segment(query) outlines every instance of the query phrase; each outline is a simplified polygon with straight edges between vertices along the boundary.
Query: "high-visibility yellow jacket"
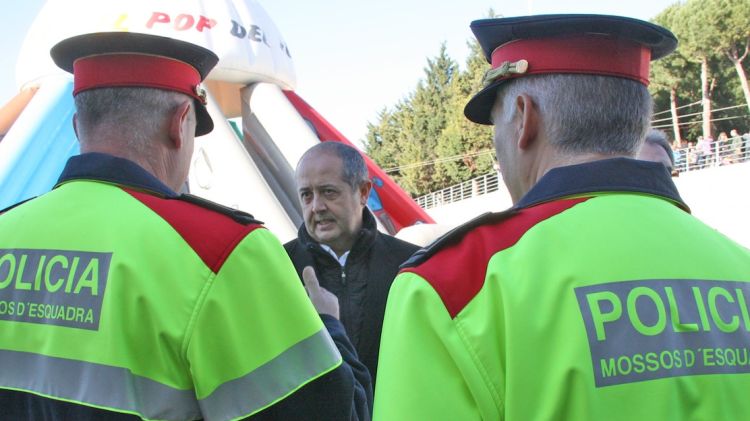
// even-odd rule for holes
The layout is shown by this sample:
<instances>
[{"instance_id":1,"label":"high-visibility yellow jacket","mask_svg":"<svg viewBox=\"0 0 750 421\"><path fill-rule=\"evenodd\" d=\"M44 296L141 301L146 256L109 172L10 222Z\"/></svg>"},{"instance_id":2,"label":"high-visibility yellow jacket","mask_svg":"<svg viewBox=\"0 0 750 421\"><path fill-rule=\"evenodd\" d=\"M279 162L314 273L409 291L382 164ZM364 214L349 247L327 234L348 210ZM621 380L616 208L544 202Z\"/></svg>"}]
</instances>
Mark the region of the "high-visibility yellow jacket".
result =
<instances>
[{"instance_id":1,"label":"high-visibility yellow jacket","mask_svg":"<svg viewBox=\"0 0 750 421\"><path fill-rule=\"evenodd\" d=\"M626 159L613 159L551 170L512 210L479 218L445 237L406 264L395 281L387 303L379 365L374 416L376 420L676 420L746 420L750 411L750 314L750 252L691 216L662 165Z\"/></svg>"}]
</instances>

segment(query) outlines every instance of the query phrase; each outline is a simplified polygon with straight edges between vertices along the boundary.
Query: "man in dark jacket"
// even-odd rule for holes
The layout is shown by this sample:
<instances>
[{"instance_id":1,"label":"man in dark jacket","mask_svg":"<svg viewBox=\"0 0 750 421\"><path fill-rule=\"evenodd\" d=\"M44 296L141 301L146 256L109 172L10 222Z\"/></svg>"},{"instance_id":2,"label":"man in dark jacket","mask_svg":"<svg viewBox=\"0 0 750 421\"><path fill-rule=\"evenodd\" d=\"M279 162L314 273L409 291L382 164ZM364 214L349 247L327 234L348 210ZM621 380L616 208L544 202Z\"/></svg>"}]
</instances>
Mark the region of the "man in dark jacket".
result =
<instances>
[{"instance_id":1,"label":"man in dark jacket","mask_svg":"<svg viewBox=\"0 0 750 421\"><path fill-rule=\"evenodd\" d=\"M313 266L321 286L337 296L340 303L340 318L363 363L375 379L385 304L390 286L401 264L419 248L414 245L378 232L375 219L366 206L371 186L364 160L356 149L338 142L324 142L309 149L301 158L296 171L298 193L304 216L304 223L299 229L298 238L287 243L285 247L301 278L305 266Z\"/></svg>"}]
</instances>

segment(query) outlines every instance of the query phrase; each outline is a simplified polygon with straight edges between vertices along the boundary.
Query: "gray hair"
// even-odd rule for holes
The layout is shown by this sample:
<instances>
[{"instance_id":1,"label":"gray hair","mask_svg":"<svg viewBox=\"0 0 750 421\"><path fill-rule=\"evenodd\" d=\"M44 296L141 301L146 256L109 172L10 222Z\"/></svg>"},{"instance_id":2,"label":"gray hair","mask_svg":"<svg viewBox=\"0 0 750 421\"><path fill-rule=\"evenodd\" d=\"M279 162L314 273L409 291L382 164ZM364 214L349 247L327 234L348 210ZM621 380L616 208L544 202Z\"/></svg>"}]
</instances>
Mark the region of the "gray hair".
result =
<instances>
[{"instance_id":1,"label":"gray hair","mask_svg":"<svg viewBox=\"0 0 750 421\"><path fill-rule=\"evenodd\" d=\"M140 149L145 148L163 128L166 116L176 108L189 97L182 94L159 89L135 87L113 87L88 90L76 95L75 102L77 117L77 124L84 130L102 127L108 130L114 130L127 131L130 142L128 146Z\"/></svg>"},{"instance_id":2,"label":"gray hair","mask_svg":"<svg viewBox=\"0 0 750 421\"><path fill-rule=\"evenodd\" d=\"M664 149L670 161L672 167L674 167L674 156L672 148L669 142L665 133L660 130L652 129L648 131L645 137L645 142L658 146Z\"/></svg>"},{"instance_id":3,"label":"gray hair","mask_svg":"<svg viewBox=\"0 0 750 421\"><path fill-rule=\"evenodd\" d=\"M516 79L500 86L497 100L502 101L502 111L507 122L514 117L515 109L514 102L519 94L528 94L538 107L551 144L556 146L559 151L566 154L595 153L606 155L635 155L649 126L649 122L652 111L652 100L646 87L635 81L614 77L590 75L562 74L530 76Z\"/></svg>"},{"instance_id":4,"label":"gray hair","mask_svg":"<svg viewBox=\"0 0 750 421\"><path fill-rule=\"evenodd\" d=\"M318 144L307 150L300 159L300 163L309 156L319 153L328 153L337 156L342 162L342 179L354 190L358 189L362 184L369 181L367 166L360 152L356 149L343 143L335 141L326 141Z\"/></svg>"}]
</instances>

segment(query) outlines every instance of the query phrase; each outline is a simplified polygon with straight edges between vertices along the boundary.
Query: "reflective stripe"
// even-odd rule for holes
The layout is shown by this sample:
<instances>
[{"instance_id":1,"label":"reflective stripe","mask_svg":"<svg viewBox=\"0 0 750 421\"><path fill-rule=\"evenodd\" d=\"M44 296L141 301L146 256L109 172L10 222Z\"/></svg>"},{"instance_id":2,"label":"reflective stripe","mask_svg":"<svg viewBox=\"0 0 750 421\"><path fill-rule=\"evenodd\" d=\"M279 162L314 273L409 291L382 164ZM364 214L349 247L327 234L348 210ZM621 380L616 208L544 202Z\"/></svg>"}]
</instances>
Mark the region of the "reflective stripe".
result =
<instances>
[{"instance_id":1,"label":"reflective stripe","mask_svg":"<svg viewBox=\"0 0 750 421\"><path fill-rule=\"evenodd\" d=\"M199 401L205 417L211 420L229 420L249 416L284 398L312 380L339 366L342 360L337 348L325 328L285 351L275 358L244 376L222 384L210 395Z\"/></svg>"},{"instance_id":2,"label":"reflective stripe","mask_svg":"<svg viewBox=\"0 0 750 421\"><path fill-rule=\"evenodd\" d=\"M135 375L125 368L53 357L24 352L0 350L0 388L8 388L32 392L45 396L101 408L136 414L147 419L175 420L198 419L202 416L193 390L179 390L144 377Z\"/></svg>"}]
</instances>

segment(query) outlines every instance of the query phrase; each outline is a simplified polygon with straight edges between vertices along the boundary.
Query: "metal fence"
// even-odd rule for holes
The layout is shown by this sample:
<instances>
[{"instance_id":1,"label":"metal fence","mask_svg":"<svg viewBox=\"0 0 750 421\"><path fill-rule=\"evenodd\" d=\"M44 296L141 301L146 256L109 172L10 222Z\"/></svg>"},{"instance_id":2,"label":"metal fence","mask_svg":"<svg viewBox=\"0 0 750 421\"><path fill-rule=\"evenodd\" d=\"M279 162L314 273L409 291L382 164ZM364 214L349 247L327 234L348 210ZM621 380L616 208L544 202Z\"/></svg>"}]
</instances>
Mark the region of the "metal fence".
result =
<instances>
[{"instance_id":1,"label":"metal fence","mask_svg":"<svg viewBox=\"0 0 750 421\"><path fill-rule=\"evenodd\" d=\"M741 142L733 138L723 141L712 141L709 146L696 145L674 150L675 162L675 170L680 173L742 162L750 161L750 137L740 138ZM497 172L493 172L419 197L415 199L418 205L425 209L428 209L493 192L499 190L499 178Z\"/></svg>"},{"instance_id":2,"label":"metal fence","mask_svg":"<svg viewBox=\"0 0 750 421\"><path fill-rule=\"evenodd\" d=\"M750 136L746 135L746 138L740 137L730 138L724 141L719 140L704 144L698 144L683 148L674 150L675 162L675 169L679 172L684 172L725 165L743 162L750 160Z\"/></svg>"},{"instance_id":3,"label":"metal fence","mask_svg":"<svg viewBox=\"0 0 750 421\"><path fill-rule=\"evenodd\" d=\"M416 201L418 205L425 209L429 209L446 204L493 192L499 190L499 178L497 172L493 172L446 188L417 198Z\"/></svg>"}]
</instances>

